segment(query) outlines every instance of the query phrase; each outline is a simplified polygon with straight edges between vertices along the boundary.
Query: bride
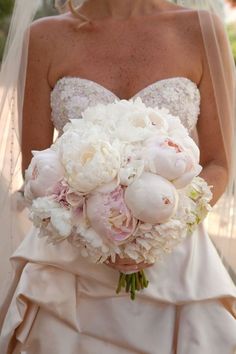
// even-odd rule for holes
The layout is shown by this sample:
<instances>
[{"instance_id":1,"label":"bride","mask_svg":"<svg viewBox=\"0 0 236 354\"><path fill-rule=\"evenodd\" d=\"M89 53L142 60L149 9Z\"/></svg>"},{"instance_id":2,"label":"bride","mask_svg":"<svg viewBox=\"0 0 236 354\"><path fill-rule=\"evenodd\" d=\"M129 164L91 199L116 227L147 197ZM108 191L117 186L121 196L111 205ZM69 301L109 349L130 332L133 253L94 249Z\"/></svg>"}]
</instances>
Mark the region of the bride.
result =
<instances>
[{"instance_id":1,"label":"bride","mask_svg":"<svg viewBox=\"0 0 236 354\"><path fill-rule=\"evenodd\" d=\"M163 0L86 0L77 8L68 0L68 11L60 15L35 21L30 27L25 88L23 104L22 139L22 171L30 164L32 150L43 150L50 146L53 140L54 127L61 134L64 125L89 106L124 99L140 97L146 105L167 107L173 115L181 117L182 122L199 144L203 169L201 175L213 189L212 207L218 201L227 187L231 171L232 120L234 87L228 43L220 19L209 12L186 8L184 0L180 4ZM117 258L116 263L94 265L81 258L70 243L50 245L43 239L37 238L37 231L33 228L11 258L16 274L1 310L3 321L0 343L0 353L55 354L135 354L210 354L232 354L236 348L236 290L209 237L204 225L200 224L197 230L160 263L149 266ZM117 271L134 271L145 268L151 285L140 294L135 302L131 302L126 294L115 295L114 291L117 281Z\"/></svg>"}]
</instances>

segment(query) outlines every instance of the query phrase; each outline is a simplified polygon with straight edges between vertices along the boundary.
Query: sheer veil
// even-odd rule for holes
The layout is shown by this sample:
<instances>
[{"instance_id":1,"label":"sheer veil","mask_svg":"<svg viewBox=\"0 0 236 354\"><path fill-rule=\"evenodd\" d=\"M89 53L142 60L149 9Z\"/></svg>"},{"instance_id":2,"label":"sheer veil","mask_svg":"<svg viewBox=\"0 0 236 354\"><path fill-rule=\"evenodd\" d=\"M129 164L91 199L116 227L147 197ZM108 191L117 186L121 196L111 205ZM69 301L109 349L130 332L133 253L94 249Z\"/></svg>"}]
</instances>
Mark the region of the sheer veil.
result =
<instances>
[{"instance_id":1,"label":"sheer veil","mask_svg":"<svg viewBox=\"0 0 236 354\"><path fill-rule=\"evenodd\" d=\"M12 271L9 260L9 256L14 252L20 241L21 226L19 212L16 207L15 192L20 189L22 184L21 169L21 134L22 112L26 68L27 64L27 54L29 34L28 28L41 4L41 0L16 0L11 23L0 72L0 223L1 227L0 240L0 303L5 294L11 279Z\"/></svg>"},{"instance_id":2,"label":"sheer veil","mask_svg":"<svg viewBox=\"0 0 236 354\"><path fill-rule=\"evenodd\" d=\"M236 249L236 226L235 222L236 202L235 190L236 172L236 151L235 116L236 112L235 101L235 90L236 86L235 65L229 41L225 32L223 24L221 20L224 19L224 1L220 0L177 0L176 3L184 7L197 9L202 36L213 88L215 101L217 107L218 119L220 124L224 145L225 152L227 157L229 170L229 181L225 193L214 207L207 220L208 231L227 269L235 279L236 270L236 266L234 249Z\"/></svg>"},{"instance_id":3,"label":"sheer veil","mask_svg":"<svg viewBox=\"0 0 236 354\"><path fill-rule=\"evenodd\" d=\"M15 192L20 188L22 183L21 170L21 129L25 76L27 64L27 55L29 32L28 30L37 10L41 5L41 0L16 0L8 39L0 72L0 193L0 223L1 227L0 244L0 303L5 294L6 290L11 279L11 267L8 259L19 243L19 226L16 222ZM223 25L215 12L222 17L222 8L219 0L175 0L171 1L184 8L193 8L197 10L205 51L208 61L218 114L219 120L224 141L224 146L231 172L227 190L215 208L208 221L210 234L218 249L228 265L233 244L236 240L234 233L235 199L234 195L235 167L233 163L235 159L235 127L234 123L235 111L235 72L233 58L227 37L222 29ZM62 9L66 4L67 0L56 0L57 9ZM75 0L75 5L81 6L84 1Z\"/></svg>"}]
</instances>

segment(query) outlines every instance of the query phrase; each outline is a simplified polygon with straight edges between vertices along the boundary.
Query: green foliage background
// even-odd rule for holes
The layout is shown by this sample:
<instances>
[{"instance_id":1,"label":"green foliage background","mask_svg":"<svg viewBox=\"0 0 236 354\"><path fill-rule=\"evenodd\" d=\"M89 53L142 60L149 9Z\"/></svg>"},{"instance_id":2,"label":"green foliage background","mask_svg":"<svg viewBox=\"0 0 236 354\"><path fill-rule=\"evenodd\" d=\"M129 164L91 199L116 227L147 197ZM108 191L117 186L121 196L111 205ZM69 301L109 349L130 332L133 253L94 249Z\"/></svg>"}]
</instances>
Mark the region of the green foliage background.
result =
<instances>
[{"instance_id":1,"label":"green foliage background","mask_svg":"<svg viewBox=\"0 0 236 354\"><path fill-rule=\"evenodd\" d=\"M12 12L14 4L14 0L0 0L0 63L2 58L4 48L6 41L8 31ZM42 0L42 5L36 16L36 18L38 18L52 15L56 13L56 12L53 8L52 3L53 5L53 0ZM30 0L33 1L35 0Z\"/></svg>"},{"instance_id":2,"label":"green foliage background","mask_svg":"<svg viewBox=\"0 0 236 354\"><path fill-rule=\"evenodd\" d=\"M14 0L0 0L0 61L1 59L6 39L6 35L8 30L10 18L11 13L13 8L14 2Z\"/></svg>"},{"instance_id":3,"label":"green foliage background","mask_svg":"<svg viewBox=\"0 0 236 354\"><path fill-rule=\"evenodd\" d=\"M234 57L235 62L236 64L236 23L231 23L233 24L228 25L228 28L227 29L231 45Z\"/></svg>"}]
</instances>

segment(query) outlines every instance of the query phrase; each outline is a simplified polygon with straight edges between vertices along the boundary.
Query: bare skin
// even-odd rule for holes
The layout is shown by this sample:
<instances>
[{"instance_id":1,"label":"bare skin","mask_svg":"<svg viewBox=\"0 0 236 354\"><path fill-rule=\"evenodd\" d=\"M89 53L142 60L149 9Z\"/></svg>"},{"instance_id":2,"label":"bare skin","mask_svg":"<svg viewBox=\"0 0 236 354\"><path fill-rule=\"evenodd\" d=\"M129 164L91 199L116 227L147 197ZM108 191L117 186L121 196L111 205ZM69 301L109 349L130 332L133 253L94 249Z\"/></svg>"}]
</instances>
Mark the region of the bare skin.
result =
<instances>
[{"instance_id":1,"label":"bare skin","mask_svg":"<svg viewBox=\"0 0 236 354\"><path fill-rule=\"evenodd\" d=\"M212 202L213 206L224 191L227 183L228 175L228 168L218 121L212 86L209 73L196 12L185 9L162 0L98 0L94 1L88 0L81 9L81 13L92 19L92 25L88 24L78 30L79 20L69 13L55 17L36 21L31 28L23 118L23 141L22 145L23 159L22 167L23 171L28 167L32 156L30 151L46 149L51 145L53 137L53 125L51 121L50 93L59 78L66 76L81 77L97 82L117 95L118 97L128 99L145 87L159 80L172 77L186 77L197 83L201 94L201 112L198 122L198 130L201 155L201 164L203 168L201 175L213 187L214 197ZM115 263L109 262L107 265L120 271L135 271L151 266L143 263L135 264L129 260L122 260L118 258ZM222 28L217 26L220 35L224 38Z\"/></svg>"}]
</instances>

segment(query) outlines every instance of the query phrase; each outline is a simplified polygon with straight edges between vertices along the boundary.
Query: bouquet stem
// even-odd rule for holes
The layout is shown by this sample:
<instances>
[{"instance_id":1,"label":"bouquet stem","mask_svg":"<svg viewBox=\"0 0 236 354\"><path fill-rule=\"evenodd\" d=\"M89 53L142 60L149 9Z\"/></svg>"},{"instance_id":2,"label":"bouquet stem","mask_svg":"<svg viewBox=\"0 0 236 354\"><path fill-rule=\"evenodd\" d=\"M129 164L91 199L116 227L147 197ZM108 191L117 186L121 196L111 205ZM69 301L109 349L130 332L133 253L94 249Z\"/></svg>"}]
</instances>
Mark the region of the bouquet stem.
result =
<instances>
[{"instance_id":1,"label":"bouquet stem","mask_svg":"<svg viewBox=\"0 0 236 354\"><path fill-rule=\"evenodd\" d=\"M147 279L143 270L140 271L135 273L129 274L127 274L120 272L120 275L116 292L118 295L121 291L123 287L127 293L130 293L130 296L131 300L135 300L136 294L136 292L148 287L149 282Z\"/></svg>"}]
</instances>

